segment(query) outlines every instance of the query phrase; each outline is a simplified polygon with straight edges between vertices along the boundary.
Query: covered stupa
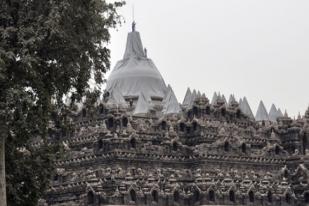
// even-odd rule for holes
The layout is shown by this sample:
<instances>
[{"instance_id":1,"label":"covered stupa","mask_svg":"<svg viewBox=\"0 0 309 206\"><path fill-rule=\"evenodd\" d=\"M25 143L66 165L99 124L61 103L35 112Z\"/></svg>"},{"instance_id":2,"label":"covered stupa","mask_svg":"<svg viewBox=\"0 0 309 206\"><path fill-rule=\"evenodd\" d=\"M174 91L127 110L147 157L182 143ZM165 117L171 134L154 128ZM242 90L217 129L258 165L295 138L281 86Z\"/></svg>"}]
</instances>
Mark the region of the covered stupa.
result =
<instances>
[{"instance_id":1,"label":"covered stupa","mask_svg":"<svg viewBox=\"0 0 309 206\"><path fill-rule=\"evenodd\" d=\"M135 31L135 24L133 21L132 28L132 32L128 33L126 47L123 59L117 62L115 67L111 73L107 81L107 85L106 90L110 93L116 88L123 96L126 100L129 98L137 100L141 93L148 96L145 98L155 101L162 101L166 95L167 91L167 87L160 73L151 59L147 57L147 52L143 47L139 32Z\"/></svg>"}]
</instances>

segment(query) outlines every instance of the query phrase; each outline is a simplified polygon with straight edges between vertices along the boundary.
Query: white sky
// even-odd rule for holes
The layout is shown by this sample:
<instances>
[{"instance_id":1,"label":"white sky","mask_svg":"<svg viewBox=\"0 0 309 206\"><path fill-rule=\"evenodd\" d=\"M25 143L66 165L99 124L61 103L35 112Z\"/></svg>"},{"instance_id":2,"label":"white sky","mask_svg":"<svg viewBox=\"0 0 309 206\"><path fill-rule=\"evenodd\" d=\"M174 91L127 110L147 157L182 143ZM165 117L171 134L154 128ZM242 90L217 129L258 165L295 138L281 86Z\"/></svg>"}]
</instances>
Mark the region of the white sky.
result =
<instances>
[{"instance_id":1,"label":"white sky","mask_svg":"<svg viewBox=\"0 0 309 206\"><path fill-rule=\"evenodd\" d=\"M136 30L140 32L144 47L148 49L148 57L152 59L160 71L166 83L172 86L179 102L182 102L187 88L196 89L206 93L207 97L211 100L214 91L219 91L227 97L232 93L238 98L246 96L255 115L259 101L263 100L268 110L273 103L283 111L287 109L290 116L297 116L298 112L303 115L308 106L309 100L309 0L304 0L127 0L126 6L119 11L127 21L117 31L113 31L110 45L113 67L117 60L121 59L124 52L127 34L131 30L132 14L132 7L134 3Z\"/></svg>"}]
</instances>

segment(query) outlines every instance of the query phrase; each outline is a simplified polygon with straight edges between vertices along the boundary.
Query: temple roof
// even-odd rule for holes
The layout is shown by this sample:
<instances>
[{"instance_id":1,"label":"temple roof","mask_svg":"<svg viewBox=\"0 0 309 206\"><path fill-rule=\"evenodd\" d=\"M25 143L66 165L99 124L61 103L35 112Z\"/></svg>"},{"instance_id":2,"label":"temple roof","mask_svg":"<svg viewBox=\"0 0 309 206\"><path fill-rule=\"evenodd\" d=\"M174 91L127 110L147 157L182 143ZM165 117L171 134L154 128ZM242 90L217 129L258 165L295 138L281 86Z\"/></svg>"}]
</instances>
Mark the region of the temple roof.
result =
<instances>
[{"instance_id":1,"label":"temple roof","mask_svg":"<svg viewBox=\"0 0 309 206\"><path fill-rule=\"evenodd\" d=\"M163 98L166 94L167 88L165 83L160 73L151 59L147 58L145 54L139 32L134 30L128 34L126 47L123 59L118 61L107 81L107 85L106 90L110 92L116 87L123 96L131 96L138 97L142 92L150 97L158 97Z\"/></svg>"}]
</instances>

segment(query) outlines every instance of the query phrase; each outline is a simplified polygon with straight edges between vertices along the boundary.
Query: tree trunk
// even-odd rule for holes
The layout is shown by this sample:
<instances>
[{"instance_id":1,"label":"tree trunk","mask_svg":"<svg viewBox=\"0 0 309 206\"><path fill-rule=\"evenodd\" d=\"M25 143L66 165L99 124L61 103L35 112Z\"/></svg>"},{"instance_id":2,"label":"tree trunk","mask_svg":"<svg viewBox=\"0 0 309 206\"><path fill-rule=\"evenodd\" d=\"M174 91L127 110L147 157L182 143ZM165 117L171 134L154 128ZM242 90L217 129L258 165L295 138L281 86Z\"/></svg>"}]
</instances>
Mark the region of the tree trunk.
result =
<instances>
[{"instance_id":1,"label":"tree trunk","mask_svg":"<svg viewBox=\"0 0 309 206\"><path fill-rule=\"evenodd\" d=\"M0 205L3 206L7 206L6 195L6 185L5 168L5 136L4 134L6 133L1 133L3 134L0 134ZM4 131L2 130L0 130L2 132ZM4 127L2 126L0 126L0 127Z\"/></svg>"}]
</instances>

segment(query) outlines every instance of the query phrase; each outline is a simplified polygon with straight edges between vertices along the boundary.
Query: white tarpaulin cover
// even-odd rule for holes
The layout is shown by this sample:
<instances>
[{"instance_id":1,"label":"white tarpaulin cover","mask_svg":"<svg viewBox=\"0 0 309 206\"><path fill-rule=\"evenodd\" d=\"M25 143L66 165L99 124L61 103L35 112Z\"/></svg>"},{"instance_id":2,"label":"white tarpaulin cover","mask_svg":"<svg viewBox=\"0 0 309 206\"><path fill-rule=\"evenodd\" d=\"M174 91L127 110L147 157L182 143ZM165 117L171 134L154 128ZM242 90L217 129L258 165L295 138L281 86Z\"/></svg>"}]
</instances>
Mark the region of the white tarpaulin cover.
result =
<instances>
[{"instance_id":1,"label":"white tarpaulin cover","mask_svg":"<svg viewBox=\"0 0 309 206\"><path fill-rule=\"evenodd\" d=\"M162 102L162 105L166 105L165 104L168 100L168 96L169 94L172 90L171 86L169 85L168 84L166 94Z\"/></svg>"},{"instance_id":2,"label":"white tarpaulin cover","mask_svg":"<svg viewBox=\"0 0 309 206\"><path fill-rule=\"evenodd\" d=\"M190 97L190 99L188 107L191 108L193 106L194 102L197 97L197 93L195 89L194 89Z\"/></svg>"},{"instance_id":3,"label":"white tarpaulin cover","mask_svg":"<svg viewBox=\"0 0 309 206\"><path fill-rule=\"evenodd\" d=\"M167 95L164 99L163 112L165 114L176 114L180 112L181 110L180 106L176 97L171 87L169 85Z\"/></svg>"},{"instance_id":4,"label":"white tarpaulin cover","mask_svg":"<svg viewBox=\"0 0 309 206\"><path fill-rule=\"evenodd\" d=\"M212 105L216 104L218 97L217 93L215 92L214 92L211 102Z\"/></svg>"},{"instance_id":5,"label":"white tarpaulin cover","mask_svg":"<svg viewBox=\"0 0 309 206\"><path fill-rule=\"evenodd\" d=\"M159 97L164 98L167 88L163 79L160 73L154 64L151 59L147 58L144 52L142 43L138 32L134 31L128 34L127 43L124 58L118 62L109 77L107 81L107 85L106 90L110 92L116 87L123 96L139 96L142 92L150 97Z\"/></svg>"},{"instance_id":6,"label":"white tarpaulin cover","mask_svg":"<svg viewBox=\"0 0 309 206\"><path fill-rule=\"evenodd\" d=\"M278 110L278 117L283 117L283 114L280 108Z\"/></svg>"},{"instance_id":7,"label":"white tarpaulin cover","mask_svg":"<svg viewBox=\"0 0 309 206\"><path fill-rule=\"evenodd\" d=\"M118 88L113 89L110 93L110 94L107 104L113 106L118 106L127 107L127 104L121 93L119 92Z\"/></svg>"},{"instance_id":8,"label":"white tarpaulin cover","mask_svg":"<svg viewBox=\"0 0 309 206\"><path fill-rule=\"evenodd\" d=\"M277 109L275 105L273 104L272 104L269 114L269 120L273 122L276 122L278 117L279 117L279 114Z\"/></svg>"},{"instance_id":9,"label":"white tarpaulin cover","mask_svg":"<svg viewBox=\"0 0 309 206\"><path fill-rule=\"evenodd\" d=\"M148 112L150 108L149 101L148 103L148 98L146 98L146 96L141 92L138 98L138 100L134 111L133 114L144 114L148 113Z\"/></svg>"},{"instance_id":10,"label":"white tarpaulin cover","mask_svg":"<svg viewBox=\"0 0 309 206\"><path fill-rule=\"evenodd\" d=\"M245 114L251 118L254 119L254 116L251 109L246 97L244 97L242 101L242 99L240 99L240 110Z\"/></svg>"},{"instance_id":11,"label":"white tarpaulin cover","mask_svg":"<svg viewBox=\"0 0 309 206\"><path fill-rule=\"evenodd\" d=\"M191 99L191 95L192 95L190 88L188 88L185 95L183 102L183 106L186 107L188 107L190 103Z\"/></svg>"},{"instance_id":12,"label":"white tarpaulin cover","mask_svg":"<svg viewBox=\"0 0 309 206\"><path fill-rule=\"evenodd\" d=\"M263 101L260 101L260 102L255 118L256 121L268 121L269 119L269 117L266 109L264 105Z\"/></svg>"},{"instance_id":13,"label":"white tarpaulin cover","mask_svg":"<svg viewBox=\"0 0 309 206\"><path fill-rule=\"evenodd\" d=\"M241 105L243 100L242 99L241 97L239 100L239 105Z\"/></svg>"}]
</instances>

